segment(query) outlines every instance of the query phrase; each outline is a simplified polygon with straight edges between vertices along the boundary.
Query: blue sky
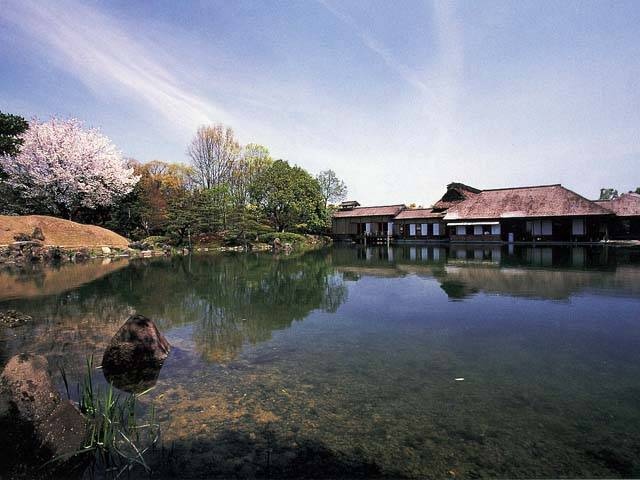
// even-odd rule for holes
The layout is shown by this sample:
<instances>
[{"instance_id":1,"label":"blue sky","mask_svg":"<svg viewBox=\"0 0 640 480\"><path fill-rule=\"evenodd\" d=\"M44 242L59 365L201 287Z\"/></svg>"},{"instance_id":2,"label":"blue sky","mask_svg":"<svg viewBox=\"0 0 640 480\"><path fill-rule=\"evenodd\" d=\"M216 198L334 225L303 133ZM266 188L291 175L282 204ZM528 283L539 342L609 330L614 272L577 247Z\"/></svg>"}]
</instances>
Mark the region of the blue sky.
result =
<instances>
[{"instance_id":1,"label":"blue sky","mask_svg":"<svg viewBox=\"0 0 640 480\"><path fill-rule=\"evenodd\" d=\"M410 202L428 205L440 197L447 182L461 181L482 189L559 182L588 197L596 197L601 186L611 186L625 191L640 186L640 1L469 1L465 2L346 0L153 2L0 0L0 110L30 117L73 116L102 129L126 154L142 161L156 159L187 162L186 146L199 124L222 122L233 126L241 142L268 145L274 157L287 159L314 173L329 167L348 183L350 197L367 204Z\"/></svg>"}]
</instances>

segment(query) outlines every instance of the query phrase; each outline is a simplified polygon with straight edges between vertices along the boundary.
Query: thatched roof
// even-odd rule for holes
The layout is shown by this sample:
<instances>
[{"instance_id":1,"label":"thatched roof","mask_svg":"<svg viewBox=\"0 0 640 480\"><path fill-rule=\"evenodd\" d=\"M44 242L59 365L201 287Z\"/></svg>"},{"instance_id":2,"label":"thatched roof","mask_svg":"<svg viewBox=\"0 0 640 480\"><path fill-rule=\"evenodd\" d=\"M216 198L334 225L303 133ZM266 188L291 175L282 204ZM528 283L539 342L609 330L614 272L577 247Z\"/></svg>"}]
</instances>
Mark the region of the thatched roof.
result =
<instances>
[{"instance_id":1,"label":"thatched roof","mask_svg":"<svg viewBox=\"0 0 640 480\"><path fill-rule=\"evenodd\" d=\"M439 212L435 212L430 208L426 209L406 209L397 214L395 218L396 220L415 219L420 219L443 218L445 213Z\"/></svg>"},{"instance_id":2,"label":"thatched roof","mask_svg":"<svg viewBox=\"0 0 640 480\"><path fill-rule=\"evenodd\" d=\"M445 216L445 220L544 217L606 215L611 215L612 212L598 204L583 197L559 184L550 185L484 190L477 194L473 195L449 208Z\"/></svg>"},{"instance_id":3,"label":"thatched roof","mask_svg":"<svg viewBox=\"0 0 640 480\"><path fill-rule=\"evenodd\" d=\"M336 211L333 215L334 218L359 217L382 216L395 216L406 207L403 203L397 205L379 206L363 207L359 207L348 210L342 210Z\"/></svg>"},{"instance_id":4,"label":"thatched roof","mask_svg":"<svg viewBox=\"0 0 640 480\"><path fill-rule=\"evenodd\" d=\"M631 193L622 194L617 198L610 200L596 201L597 204L612 211L618 216L640 216L640 194L629 192Z\"/></svg>"},{"instance_id":5,"label":"thatched roof","mask_svg":"<svg viewBox=\"0 0 640 480\"><path fill-rule=\"evenodd\" d=\"M433 208L438 211L444 211L460 202L479 194L481 190L475 188L462 183L454 182L447 185L447 191L440 200L433 205Z\"/></svg>"}]
</instances>

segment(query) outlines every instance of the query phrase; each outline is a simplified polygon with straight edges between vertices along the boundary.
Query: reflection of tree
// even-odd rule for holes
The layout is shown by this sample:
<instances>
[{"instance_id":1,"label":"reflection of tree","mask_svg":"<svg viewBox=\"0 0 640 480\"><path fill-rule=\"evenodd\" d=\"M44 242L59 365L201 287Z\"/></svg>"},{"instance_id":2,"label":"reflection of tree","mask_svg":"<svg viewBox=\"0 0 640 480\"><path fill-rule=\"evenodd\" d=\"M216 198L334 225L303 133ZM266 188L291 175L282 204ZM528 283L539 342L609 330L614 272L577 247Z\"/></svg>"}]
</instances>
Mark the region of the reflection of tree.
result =
<instances>
[{"instance_id":1,"label":"reflection of tree","mask_svg":"<svg viewBox=\"0 0 640 480\"><path fill-rule=\"evenodd\" d=\"M333 312L346 298L346 288L340 275L334 274L323 257L316 254L308 254L297 258L273 259L263 255L237 258L219 257L207 259L216 263L214 269L206 262L197 264L196 269L205 269L210 273L195 274L197 279L192 286L192 294L184 301L184 311L189 311L194 321L194 339L198 348L206 358L218 361L229 360L235 356L245 342L255 343L269 339L272 331L289 327L294 320L303 320L314 308Z\"/></svg>"},{"instance_id":2,"label":"reflection of tree","mask_svg":"<svg viewBox=\"0 0 640 480\"><path fill-rule=\"evenodd\" d=\"M3 304L1 308L14 308L35 316L37 336L28 338L29 345L9 345L10 350L26 349L57 355L71 350L81 366L83 354L94 354L99 358L106 343L133 310L154 319L163 332L174 327L192 325L195 346L205 358L220 361L234 359L244 343L256 343L269 339L272 331L289 327L293 321L303 319L316 309L333 312L346 300L347 290L341 274L335 272L324 252L313 252L302 255L278 258L266 254L216 255L190 258L180 257L131 262L128 267L71 291L43 297L37 301L17 300Z\"/></svg>"}]
</instances>

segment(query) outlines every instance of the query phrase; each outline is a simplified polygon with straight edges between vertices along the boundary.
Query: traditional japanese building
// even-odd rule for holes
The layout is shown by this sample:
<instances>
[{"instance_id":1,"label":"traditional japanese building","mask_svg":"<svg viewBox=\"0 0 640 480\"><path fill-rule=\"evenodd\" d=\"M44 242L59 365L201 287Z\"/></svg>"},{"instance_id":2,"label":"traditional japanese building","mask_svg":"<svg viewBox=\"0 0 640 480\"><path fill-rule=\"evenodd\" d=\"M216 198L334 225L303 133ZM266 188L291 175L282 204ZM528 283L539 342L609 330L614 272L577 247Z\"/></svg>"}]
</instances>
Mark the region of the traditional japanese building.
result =
<instances>
[{"instance_id":1,"label":"traditional japanese building","mask_svg":"<svg viewBox=\"0 0 640 480\"><path fill-rule=\"evenodd\" d=\"M558 184L481 190L461 183L450 183L443 197L430 208L408 208L403 204L369 207L362 207L356 202L343 202L333 217L333 238L356 240L368 238L400 242L434 241L473 242L576 242L590 243L617 238L631 238L640 239L640 195L633 193L625 194L611 201L592 201Z\"/></svg>"},{"instance_id":2,"label":"traditional japanese building","mask_svg":"<svg viewBox=\"0 0 640 480\"><path fill-rule=\"evenodd\" d=\"M444 217L451 241L522 241L595 242L608 238L608 224L613 215L611 211L558 184L548 185L484 190L448 208Z\"/></svg>"},{"instance_id":3,"label":"traditional japanese building","mask_svg":"<svg viewBox=\"0 0 640 480\"><path fill-rule=\"evenodd\" d=\"M609 227L611 239L640 239L640 194L630 192L621 195L614 199L602 201L596 201L597 204L613 212L615 216L612 220Z\"/></svg>"}]
</instances>

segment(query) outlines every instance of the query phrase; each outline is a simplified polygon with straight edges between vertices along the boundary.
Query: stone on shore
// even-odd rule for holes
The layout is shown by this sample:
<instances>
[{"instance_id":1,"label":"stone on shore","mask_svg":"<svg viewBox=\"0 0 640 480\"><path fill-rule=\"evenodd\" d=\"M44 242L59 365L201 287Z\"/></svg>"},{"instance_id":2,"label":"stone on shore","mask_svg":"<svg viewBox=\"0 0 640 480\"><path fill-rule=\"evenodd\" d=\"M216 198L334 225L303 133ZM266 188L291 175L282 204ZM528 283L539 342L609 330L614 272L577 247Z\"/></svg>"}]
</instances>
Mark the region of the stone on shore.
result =
<instances>
[{"instance_id":1,"label":"stone on shore","mask_svg":"<svg viewBox=\"0 0 640 480\"><path fill-rule=\"evenodd\" d=\"M7 474L9 478L17 471L31 470L50 473L54 470L70 472L76 467L80 468L82 461L76 453L83 448L87 426L86 420L70 401L62 400L54 385L49 372L49 363L43 355L21 354L10 359L0 377L0 456L0 478ZM53 459L61 459L43 471L39 470L42 465Z\"/></svg>"}]
</instances>

